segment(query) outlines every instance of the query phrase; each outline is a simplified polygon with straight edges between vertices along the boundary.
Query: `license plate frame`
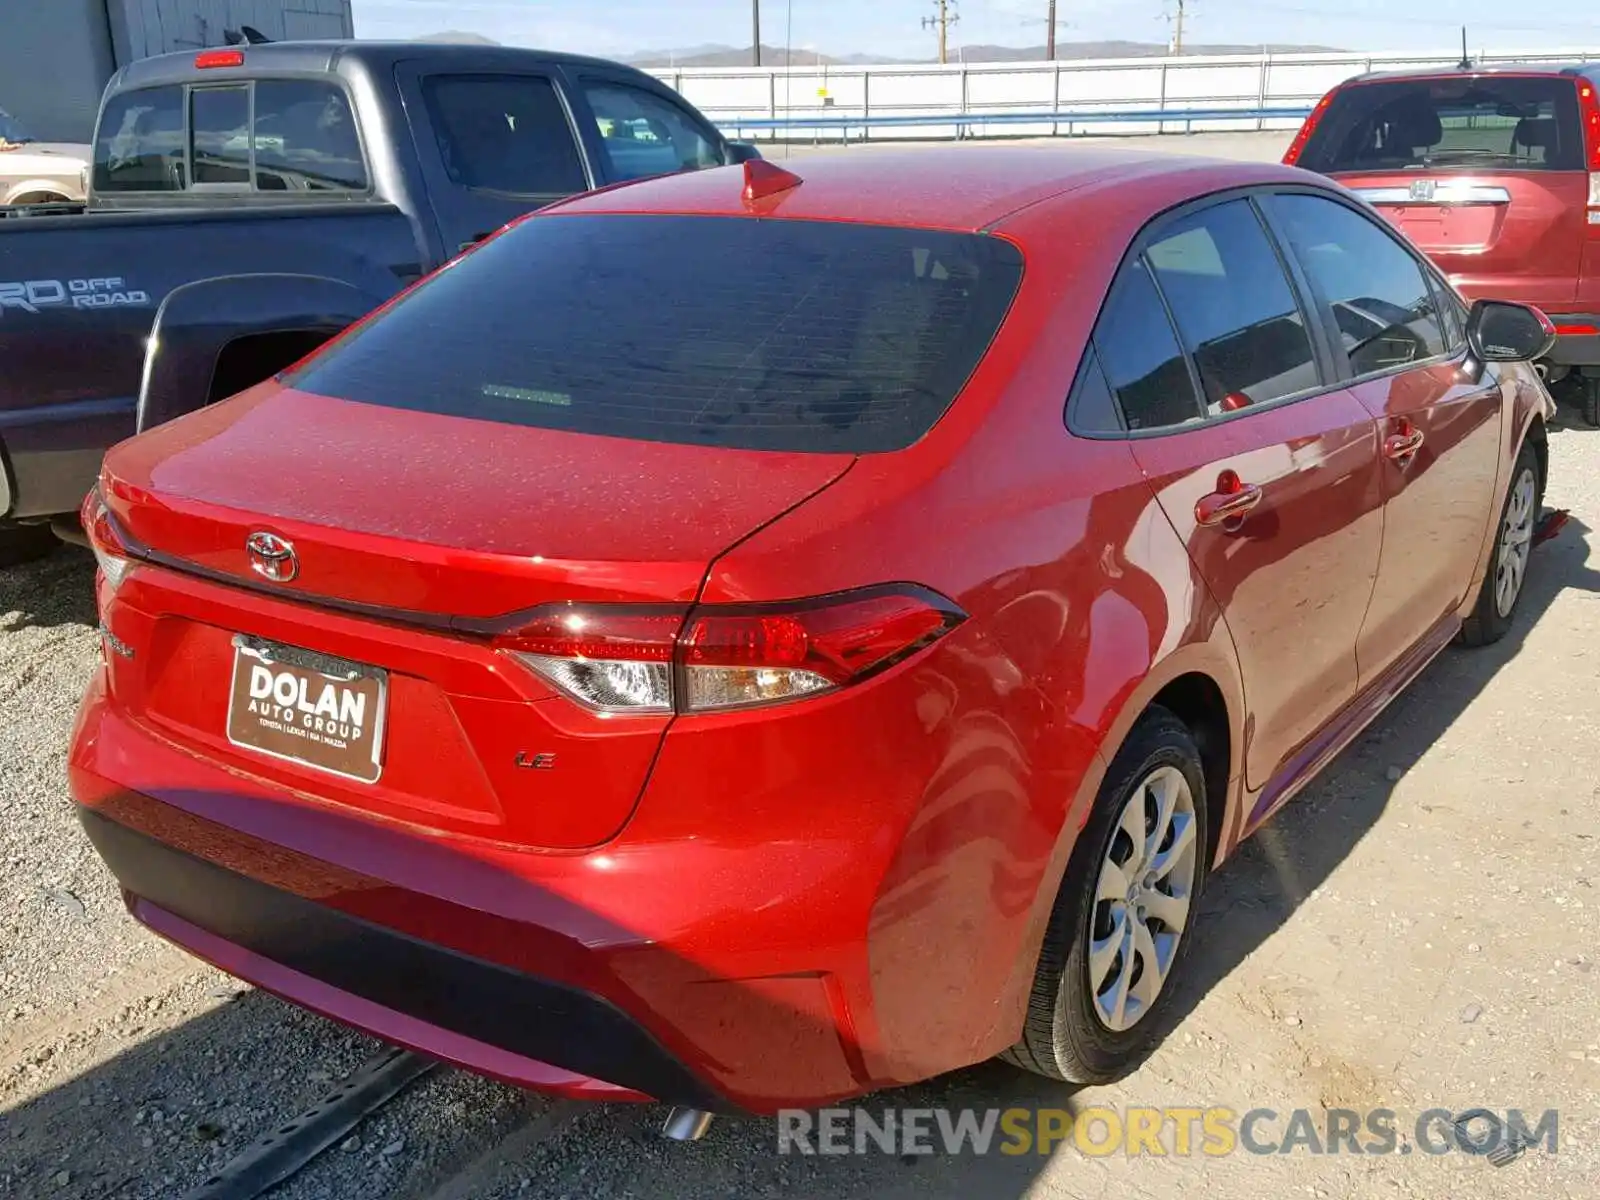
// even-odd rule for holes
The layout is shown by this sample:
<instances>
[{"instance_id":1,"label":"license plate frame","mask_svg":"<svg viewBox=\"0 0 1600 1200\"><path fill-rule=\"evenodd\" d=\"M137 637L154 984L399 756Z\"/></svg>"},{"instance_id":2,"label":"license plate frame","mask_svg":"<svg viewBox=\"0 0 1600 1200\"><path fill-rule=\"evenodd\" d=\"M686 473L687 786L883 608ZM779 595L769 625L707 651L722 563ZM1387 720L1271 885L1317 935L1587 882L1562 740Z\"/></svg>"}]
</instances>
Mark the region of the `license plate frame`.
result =
<instances>
[{"instance_id":1,"label":"license plate frame","mask_svg":"<svg viewBox=\"0 0 1600 1200\"><path fill-rule=\"evenodd\" d=\"M385 669L245 634L232 637L232 658L225 726L229 743L244 750L363 784L376 784L383 775L385 738L388 721L389 679ZM262 680L253 669L258 665L270 671L275 690L258 696ZM277 684L285 675L295 682L289 704L283 704ZM252 670L241 688L241 666L247 663Z\"/></svg>"}]
</instances>

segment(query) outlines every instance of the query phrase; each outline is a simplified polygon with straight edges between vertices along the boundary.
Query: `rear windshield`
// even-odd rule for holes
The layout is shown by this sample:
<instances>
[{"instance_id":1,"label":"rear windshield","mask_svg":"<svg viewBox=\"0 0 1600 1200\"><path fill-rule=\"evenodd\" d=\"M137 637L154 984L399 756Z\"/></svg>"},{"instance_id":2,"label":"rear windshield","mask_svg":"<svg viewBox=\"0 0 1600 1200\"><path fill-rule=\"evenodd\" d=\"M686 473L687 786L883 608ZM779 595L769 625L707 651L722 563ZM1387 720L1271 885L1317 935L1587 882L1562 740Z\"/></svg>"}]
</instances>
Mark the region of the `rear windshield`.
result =
<instances>
[{"instance_id":1,"label":"rear windshield","mask_svg":"<svg viewBox=\"0 0 1600 1200\"><path fill-rule=\"evenodd\" d=\"M1427 169L1582 170L1585 164L1574 82L1571 77L1466 77L1359 83L1337 91L1299 160L1299 166L1322 173Z\"/></svg>"},{"instance_id":2,"label":"rear windshield","mask_svg":"<svg viewBox=\"0 0 1600 1200\"><path fill-rule=\"evenodd\" d=\"M343 91L333 82L299 79L264 79L218 85L154 87L116 94L107 101L100 122L94 159L93 188L100 193L181 192L198 187L274 193L364 192L369 183L350 105Z\"/></svg>"},{"instance_id":3,"label":"rear windshield","mask_svg":"<svg viewBox=\"0 0 1600 1200\"><path fill-rule=\"evenodd\" d=\"M311 360L286 382L303 390L362 402L537 427L669 442L767 450L862 453L903 448L922 436L948 408L992 341L1020 281L1021 255L1011 243L987 236L846 223L659 215L552 215L531 220L437 274L391 310Z\"/></svg>"}]
</instances>

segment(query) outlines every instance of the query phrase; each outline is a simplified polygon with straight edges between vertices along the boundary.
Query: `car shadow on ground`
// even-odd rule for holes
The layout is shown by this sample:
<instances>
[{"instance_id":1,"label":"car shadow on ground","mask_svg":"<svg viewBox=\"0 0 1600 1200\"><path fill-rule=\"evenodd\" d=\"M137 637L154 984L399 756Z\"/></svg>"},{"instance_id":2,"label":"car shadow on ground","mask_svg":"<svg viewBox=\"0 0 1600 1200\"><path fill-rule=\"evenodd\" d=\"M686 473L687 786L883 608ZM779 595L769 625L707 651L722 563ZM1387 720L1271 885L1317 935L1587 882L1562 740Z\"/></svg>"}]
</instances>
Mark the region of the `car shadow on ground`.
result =
<instances>
[{"instance_id":1,"label":"car shadow on ground","mask_svg":"<svg viewBox=\"0 0 1600 1200\"><path fill-rule=\"evenodd\" d=\"M661 1106L589 1105L540 1100L458 1071L439 1071L359 1127L360 1149L333 1149L273 1196L417 1199L519 1195L520 1178L541 1195L843 1196L1019 1199L1031 1193L1050 1158L1039 1155L780 1154L776 1121L722 1118L698 1147L680 1147L660 1139ZM373 1053L378 1043L240 985L222 985L226 1000L170 1029L142 1001L99 1030L97 1064L0 1117L0 1195L59 1199L179 1196L259 1136L323 1097L329 1085ZM1396 777L1410 770L1522 647L1544 611L1566 589L1600 594L1600 573L1590 568L1585 525L1574 521L1535 553L1517 621L1506 638L1489 648L1447 650L1330 769L1218 872L1200 908L1197 938L1168 1019L1174 1028L1246 959L1266 943L1364 838L1389 805ZM877 1115L888 1109L1075 1109L1074 1089L992 1062L854 1102ZM509 1128L537 1126L544 1116L550 1128L506 1162L493 1163L471 1191L449 1190L448 1179L493 1149ZM86 569L62 551L59 601L38 604L44 622L89 594ZM1088 1169L1051 1182L1053 1196L1100 1195L1105 1180ZM24 1076L56 1055L83 1051L69 1039L37 1049L16 1069ZM183 987L214 995L222 977L199 966ZM387 1158L377 1149L402 1136L406 1149Z\"/></svg>"},{"instance_id":2,"label":"car shadow on ground","mask_svg":"<svg viewBox=\"0 0 1600 1200\"><path fill-rule=\"evenodd\" d=\"M44 628L75 624L93 627L98 623L94 593L95 560L88 550L79 546L63 544L45 558L28 564L0 569L0 632L36 627Z\"/></svg>"}]
</instances>

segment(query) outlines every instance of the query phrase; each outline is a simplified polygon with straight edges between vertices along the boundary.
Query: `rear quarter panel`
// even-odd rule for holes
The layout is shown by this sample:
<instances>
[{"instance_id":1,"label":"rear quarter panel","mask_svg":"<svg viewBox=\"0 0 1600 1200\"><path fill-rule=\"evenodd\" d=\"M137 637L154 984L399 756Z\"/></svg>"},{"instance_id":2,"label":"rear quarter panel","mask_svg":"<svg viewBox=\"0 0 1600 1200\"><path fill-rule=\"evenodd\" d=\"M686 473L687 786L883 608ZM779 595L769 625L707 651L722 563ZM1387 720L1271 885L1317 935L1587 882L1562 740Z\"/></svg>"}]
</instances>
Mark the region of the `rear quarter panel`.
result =
<instances>
[{"instance_id":1,"label":"rear quarter panel","mask_svg":"<svg viewBox=\"0 0 1600 1200\"><path fill-rule=\"evenodd\" d=\"M1106 284L1139 220L1106 198L1067 215L1044 211L1014 231L1027 259L1023 285L1007 323L953 410L918 445L900 453L865 457L828 491L733 549L714 564L702 597L710 602L802 596L892 580L930 585L959 603L970 619L911 666L924 685L908 694L894 672L895 707L878 709L865 683L855 727L870 720L875 736L856 738L845 725L821 737L799 770L751 769L749 778L793 781L740 801L753 820L800 838L855 823L862 773L885 784L870 799L881 870L868 881L865 973L872 995L851 997L853 1013L869 1013L876 1027L857 1031L874 1076L897 1079L996 1053L1017 1037L1050 907L1110 759L1144 707L1166 682L1192 670L1216 680L1234 713L1241 709L1232 641L1124 441L1080 440L1064 428L1065 401ZM688 792L680 767L734 755L736 741L707 722L670 734L637 819L648 822L656 784L672 777L674 798ZM817 796L839 796L839 812L818 811ZM876 759L898 738L892 772Z\"/></svg>"}]
</instances>

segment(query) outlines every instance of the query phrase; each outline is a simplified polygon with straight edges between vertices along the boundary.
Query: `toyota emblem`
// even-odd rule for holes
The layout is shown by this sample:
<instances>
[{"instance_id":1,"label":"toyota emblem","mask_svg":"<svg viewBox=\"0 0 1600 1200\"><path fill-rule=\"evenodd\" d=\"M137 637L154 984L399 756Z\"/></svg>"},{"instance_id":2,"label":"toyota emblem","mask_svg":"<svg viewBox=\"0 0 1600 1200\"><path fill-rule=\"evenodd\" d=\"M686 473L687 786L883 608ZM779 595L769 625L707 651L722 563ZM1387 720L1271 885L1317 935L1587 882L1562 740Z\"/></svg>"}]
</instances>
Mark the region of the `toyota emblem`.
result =
<instances>
[{"instance_id":1,"label":"toyota emblem","mask_svg":"<svg viewBox=\"0 0 1600 1200\"><path fill-rule=\"evenodd\" d=\"M245 542L252 570L259 575L275 583L285 583L293 580L298 574L299 563L292 543L277 535L262 530L249 535Z\"/></svg>"}]
</instances>

